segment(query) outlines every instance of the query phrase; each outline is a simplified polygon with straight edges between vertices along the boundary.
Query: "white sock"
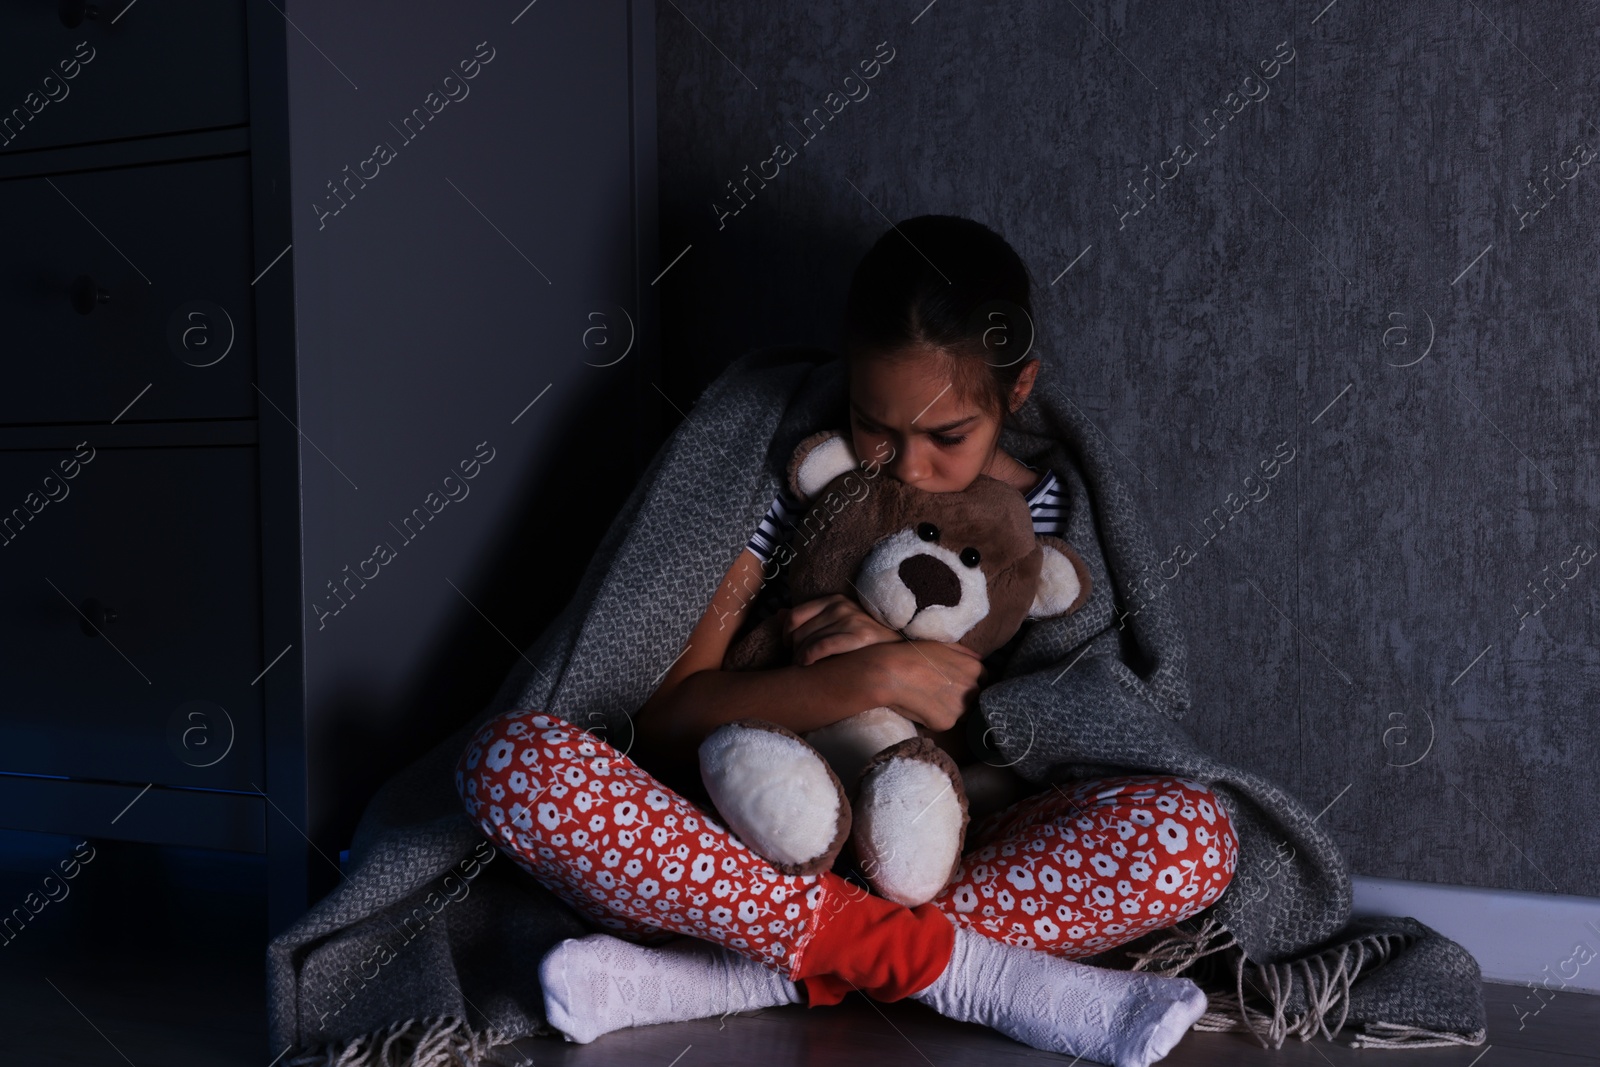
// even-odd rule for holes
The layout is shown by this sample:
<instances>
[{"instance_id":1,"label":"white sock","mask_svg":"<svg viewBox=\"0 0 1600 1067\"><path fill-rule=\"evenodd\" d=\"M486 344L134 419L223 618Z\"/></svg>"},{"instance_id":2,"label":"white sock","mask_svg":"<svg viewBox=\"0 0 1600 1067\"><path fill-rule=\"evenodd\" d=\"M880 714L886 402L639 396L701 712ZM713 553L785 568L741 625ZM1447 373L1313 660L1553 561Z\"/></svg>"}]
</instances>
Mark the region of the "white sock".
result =
<instances>
[{"instance_id":1,"label":"white sock","mask_svg":"<svg viewBox=\"0 0 1600 1067\"><path fill-rule=\"evenodd\" d=\"M650 948L601 933L560 942L542 959L539 970L548 1021L572 1041L585 1044L604 1034L625 1027L706 1018L735 1012L803 1002L798 987L779 972L709 942L687 938Z\"/></svg>"},{"instance_id":2,"label":"white sock","mask_svg":"<svg viewBox=\"0 0 1600 1067\"><path fill-rule=\"evenodd\" d=\"M999 942L958 926L953 954L945 972L930 986L912 997L951 1019L983 1024L1033 1047L1119 1067L1145 1067L1166 1055L1208 1007L1204 993L1189 979L1099 968Z\"/></svg>"}]
</instances>

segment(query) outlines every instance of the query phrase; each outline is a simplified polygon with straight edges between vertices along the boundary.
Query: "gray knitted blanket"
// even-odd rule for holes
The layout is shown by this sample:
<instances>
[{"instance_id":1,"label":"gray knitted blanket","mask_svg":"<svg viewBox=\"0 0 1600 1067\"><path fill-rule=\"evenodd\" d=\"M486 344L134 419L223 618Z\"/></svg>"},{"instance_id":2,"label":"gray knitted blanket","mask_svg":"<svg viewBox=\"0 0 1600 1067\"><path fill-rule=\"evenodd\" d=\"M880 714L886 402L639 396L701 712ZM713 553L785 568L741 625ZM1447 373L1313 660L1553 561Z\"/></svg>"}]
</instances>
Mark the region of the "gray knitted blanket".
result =
<instances>
[{"instance_id":1,"label":"gray knitted blanket","mask_svg":"<svg viewBox=\"0 0 1600 1067\"><path fill-rule=\"evenodd\" d=\"M385 785L370 802L355 835L345 880L268 946L271 1046L290 1067L414 1067L495 1061L516 1038L545 1032L537 963L555 941L588 932L578 916L491 848L464 814L452 780L457 757L481 722L510 708L541 707L629 748L632 713L647 699L775 494L788 456L802 436L841 420L846 397L840 361L813 349L748 354L713 383L661 448L599 546L572 601L531 647L483 713ZM1477 963L1459 946L1410 918L1350 920L1351 884L1343 858L1298 800L1261 777L1201 751L1178 724L1189 705L1185 639L1165 598L1137 604L1131 583L1159 557L1094 425L1045 374L1001 443L1020 460L1056 471L1069 502L1068 538L1090 567L1094 593L1080 612L1030 625L979 698L990 741L1024 778L1042 788L1066 779L1132 772L1172 773L1210 783L1231 815L1241 843L1234 882L1215 904L1188 922L1096 958L1094 962L1194 977L1211 999L1200 1029L1249 1029L1266 1045L1339 1033L1357 1045L1401 1047L1483 1043L1486 1031Z\"/></svg>"}]
</instances>

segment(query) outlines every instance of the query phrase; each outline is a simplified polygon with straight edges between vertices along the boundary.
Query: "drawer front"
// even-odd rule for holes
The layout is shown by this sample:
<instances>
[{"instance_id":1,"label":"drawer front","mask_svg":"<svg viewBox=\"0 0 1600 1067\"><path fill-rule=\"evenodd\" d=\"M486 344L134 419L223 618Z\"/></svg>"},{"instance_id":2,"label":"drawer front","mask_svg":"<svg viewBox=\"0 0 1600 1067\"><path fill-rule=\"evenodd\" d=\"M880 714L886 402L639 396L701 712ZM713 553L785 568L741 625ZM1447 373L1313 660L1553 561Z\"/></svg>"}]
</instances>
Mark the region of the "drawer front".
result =
<instances>
[{"instance_id":1,"label":"drawer front","mask_svg":"<svg viewBox=\"0 0 1600 1067\"><path fill-rule=\"evenodd\" d=\"M247 74L244 5L236 0L162 0L157 4L107 0L90 5L54 0L31 0L0 5L0 153L241 124L248 122ZM69 27L79 8L97 7L96 16Z\"/></svg>"},{"instance_id":2,"label":"drawer front","mask_svg":"<svg viewBox=\"0 0 1600 1067\"><path fill-rule=\"evenodd\" d=\"M0 827L81 838L120 840L259 853L265 852L266 799L258 796L167 789L157 786L146 790L141 786L0 775Z\"/></svg>"},{"instance_id":3,"label":"drawer front","mask_svg":"<svg viewBox=\"0 0 1600 1067\"><path fill-rule=\"evenodd\" d=\"M255 415L249 156L0 181L0 217L5 220L6 241L0 247L0 322L7 324L0 357L0 424L55 422L110 422L126 409L126 421L246 417Z\"/></svg>"},{"instance_id":4,"label":"drawer front","mask_svg":"<svg viewBox=\"0 0 1600 1067\"><path fill-rule=\"evenodd\" d=\"M73 449L0 452L0 694L0 772L64 776L143 784L248 790L262 779L261 686L251 684L261 670L256 450L252 448L99 448L90 443Z\"/></svg>"}]
</instances>

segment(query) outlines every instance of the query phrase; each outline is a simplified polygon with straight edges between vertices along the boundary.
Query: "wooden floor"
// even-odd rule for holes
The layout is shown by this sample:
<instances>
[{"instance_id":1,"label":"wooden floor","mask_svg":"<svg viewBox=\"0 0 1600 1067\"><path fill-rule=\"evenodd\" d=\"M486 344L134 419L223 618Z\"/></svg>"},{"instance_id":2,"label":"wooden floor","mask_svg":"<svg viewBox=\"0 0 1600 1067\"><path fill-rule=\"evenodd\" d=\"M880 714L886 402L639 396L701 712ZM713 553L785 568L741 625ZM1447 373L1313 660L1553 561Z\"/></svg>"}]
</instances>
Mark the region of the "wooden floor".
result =
<instances>
[{"instance_id":1,"label":"wooden floor","mask_svg":"<svg viewBox=\"0 0 1600 1067\"><path fill-rule=\"evenodd\" d=\"M0 1065L20 1067L267 1067L278 1051L266 1048L263 977L235 960L206 962L162 959L114 964L85 955L32 961L0 956ZM525 1039L499 1061L509 1067L886 1067L890 1065L945 1067L1069 1065L1072 1059L1038 1052L981 1027L951 1022L912 1002L878 1006L854 995L842 1005L810 1011L796 1006L747 1015L617 1031L583 1047L552 1039ZM1354 1050L1320 1040L1303 1044L1292 1038L1281 1051L1263 1051L1247 1035L1191 1033L1163 1063L1175 1067L1250 1067L1271 1064L1523 1067L1576 1067L1600 1064L1600 996L1555 994L1537 1015L1518 1021L1534 1005L1525 986L1486 985L1490 1027L1487 1047L1409 1051Z\"/></svg>"},{"instance_id":2,"label":"wooden floor","mask_svg":"<svg viewBox=\"0 0 1600 1067\"><path fill-rule=\"evenodd\" d=\"M14 943L0 947L0 1067L268 1067L283 1049L268 1049L265 1026L264 929L249 901L216 891L217 871L191 872L206 888L182 893L170 885L175 869L134 854L118 857L108 848L94 879L83 876L71 898L48 906ZM620 1031L581 1047L553 1039L526 1039L500 1062L521 1067L889 1067L960 1067L1071 1064L1071 1058L1037 1052L983 1028L950 1022L912 1002L879 1006L854 995L841 1006L813 1010L793 1007L740 1016ZM1600 996L1556 993L1542 1008L1524 986L1487 985L1489 1036L1486 1047L1412 1051L1355 1050L1323 1041L1290 1043L1280 1051L1264 1051L1248 1035L1191 1033L1163 1063L1172 1067L1269 1064L1524 1067L1600 1066ZM16 885L0 876L0 891L10 897L38 880L31 875ZM158 896L138 893L140 885L165 885Z\"/></svg>"},{"instance_id":3,"label":"wooden floor","mask_svg":"<svg viewBox=\"0 0 1600 1067\"><path fill-rule=\"evenodd\" d=\"M1070 1065L1071 1058L1038 1052L981 1027L951 1022L913 1002L877 1006L854 995L841 1006L814 1010L791 1006L758 1014L617 1031L583 1047L544 1039L524 1039L504 1062L529 1067L601 1067L647 1065L677 1067L882 1067L889 1064L943 1067ZM1398 1067L1478 1064L1482 1067L1576 1067L1600 1064L1600 997L1559 993L1519 1031L1513 1004L1532 1011L1522 1000L1526 987L1486 985L1490 1032L1484 1047L1396 1051L1354 1049L1320 1040L1306 1044L1292 1038L1281 1050L1265 1051L1247 1035L1191 1033L1163 1062L1164 1067L1251 1067L1255 1065L1394 1064Z\"/></svg>"}]
</instances>

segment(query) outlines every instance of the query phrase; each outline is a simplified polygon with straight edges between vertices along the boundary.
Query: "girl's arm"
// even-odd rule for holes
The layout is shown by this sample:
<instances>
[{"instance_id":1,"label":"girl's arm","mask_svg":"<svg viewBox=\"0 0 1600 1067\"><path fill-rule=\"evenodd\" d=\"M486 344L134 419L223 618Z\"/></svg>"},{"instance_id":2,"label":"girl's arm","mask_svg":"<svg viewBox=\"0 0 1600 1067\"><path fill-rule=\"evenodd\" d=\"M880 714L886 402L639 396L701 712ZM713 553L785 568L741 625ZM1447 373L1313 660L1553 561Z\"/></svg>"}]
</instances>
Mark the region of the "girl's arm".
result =
<instances>
[{"instance_id":1,"label":"girl's arm","mask_svg":"<svg viewBox=\"0 0 1600 1067\"><path fill-rule=\"evenodd\" d=\"M833 723L875 706L889 706L934 731L948 730L965 710L975 705L983 670L981 660L960 646L928 641L880 643L827 657L809 665L750 671L725 671L720 668L730 643L750 611L761 580L759 558L746 547L727 573L681 654L633 720L637 737L654 759L682 765L693 763L699 743L717 726L742 718L761 718L801 733Z\"/></svg>"}]
</instances>

